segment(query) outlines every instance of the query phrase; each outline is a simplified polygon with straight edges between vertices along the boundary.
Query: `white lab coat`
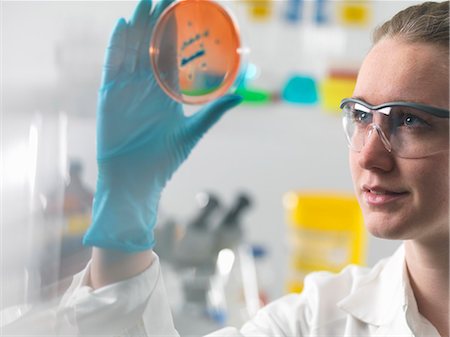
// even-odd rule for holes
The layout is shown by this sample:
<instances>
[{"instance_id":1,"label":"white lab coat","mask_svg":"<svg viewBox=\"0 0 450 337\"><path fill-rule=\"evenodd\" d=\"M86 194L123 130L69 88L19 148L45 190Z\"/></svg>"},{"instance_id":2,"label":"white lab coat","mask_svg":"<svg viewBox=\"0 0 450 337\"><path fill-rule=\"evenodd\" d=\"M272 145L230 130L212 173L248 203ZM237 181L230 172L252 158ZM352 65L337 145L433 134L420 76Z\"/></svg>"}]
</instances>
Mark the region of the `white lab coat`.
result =
<instances>
[{"instance_id":1,"label":"white lab coat","mask_svg":"<svg viewBox=\"0 0 450 337\"><path fill-rule=\"evenodd\" d=\"M439 336L437 331L419 312L407 276L404 260L404 248L402 245L393 256L380 262L371 269L354 266L346 267L339 275L322 272L311 274L305 279L305 287L302 293L288 295L268 305L240 329L234 328L226 328L213 333L209 337L292 336L319 336L323 337L336 336L362 337L367 336L413 336L420 337ZM8 328L14 327L18 329L27 327L30 333L37 331L33 324L42 324L44 319L48 321L45 329L52 329L54 335L61 336L71 335L78 336L179 336L174 326L161 274L159 262L157 258L150 268L134 278L94 290L85 285L89 270L89 266L81 273L77 275L58 307L36 316L30 315L19 318L2 332L8 334Z\"/></svg>"}]
</instances>

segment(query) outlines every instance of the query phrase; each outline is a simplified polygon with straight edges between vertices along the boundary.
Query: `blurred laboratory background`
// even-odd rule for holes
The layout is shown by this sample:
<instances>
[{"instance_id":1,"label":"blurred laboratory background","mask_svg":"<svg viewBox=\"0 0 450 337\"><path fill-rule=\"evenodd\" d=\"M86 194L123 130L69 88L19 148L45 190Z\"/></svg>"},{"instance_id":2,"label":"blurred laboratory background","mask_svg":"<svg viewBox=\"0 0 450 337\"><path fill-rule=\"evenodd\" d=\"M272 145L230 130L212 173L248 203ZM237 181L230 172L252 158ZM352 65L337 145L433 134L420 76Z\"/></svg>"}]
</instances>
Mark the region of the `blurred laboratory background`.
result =
<instances>
[{"instance_id":1,"label":"blurred laboratory background","mask_svg":"<svg viewBox=\"0 0 450 337\"><path fill-rule=\"evenodd\" d=\"M349 262L371 266L394 251L399 244L366 236L352 191L347 148L338 107L340 99L351 95L359 65L370 47L372 28L415 1L278 0L230 0L221 2L237 20L247 53L245 78L238 90L244 97L243 104L227 114L205 136L166 187L161 200L156 249L165 268L167 286L181 331L192 332L187 316L177 317L179 307L190 306L192 315L207 307L212 326L239 322L263 304L291 291L301 291L303 276L313 269L337 271ZM90 209L96 181L95 126L96 99L105 47L117 19L130 17L136 3L131 1L2 1L1 28L1 166L2 188L1 208L2 292L1 309L58 295L65 288L62 282L83 268L89 257L89 250L81 246L80 240L90 221ZM196 107L186 106L186 114L194 113ZM195 327L200 332L210 327L206 322L204 327Z\"/></svg>"}]
</instances>

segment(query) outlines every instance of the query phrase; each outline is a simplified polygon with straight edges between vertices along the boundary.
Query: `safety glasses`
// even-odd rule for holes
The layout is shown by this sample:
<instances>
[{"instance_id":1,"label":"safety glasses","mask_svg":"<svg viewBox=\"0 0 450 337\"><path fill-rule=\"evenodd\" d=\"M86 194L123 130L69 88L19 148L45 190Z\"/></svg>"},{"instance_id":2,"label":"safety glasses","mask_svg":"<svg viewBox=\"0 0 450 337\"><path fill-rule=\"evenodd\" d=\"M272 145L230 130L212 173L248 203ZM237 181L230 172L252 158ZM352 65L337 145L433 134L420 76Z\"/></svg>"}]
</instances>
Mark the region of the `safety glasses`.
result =
<instances>
[{"instance_id":1,"label":"safety glasses","mask_svg":"<svg viewBox=\"0 0 450 337\"><path fill-rule=\"evenodd\" d=\"M371 136L376 133L387 150L399 157L413 159L426 157L442 151L448 151L449 143L449 127L448 122L449 110L412 102L391 102L373 106L361 100L352 98L347 98L341 101L340 107L343 112L343 125L350 149L359 153Z\"/></svg>"}]
</instances>

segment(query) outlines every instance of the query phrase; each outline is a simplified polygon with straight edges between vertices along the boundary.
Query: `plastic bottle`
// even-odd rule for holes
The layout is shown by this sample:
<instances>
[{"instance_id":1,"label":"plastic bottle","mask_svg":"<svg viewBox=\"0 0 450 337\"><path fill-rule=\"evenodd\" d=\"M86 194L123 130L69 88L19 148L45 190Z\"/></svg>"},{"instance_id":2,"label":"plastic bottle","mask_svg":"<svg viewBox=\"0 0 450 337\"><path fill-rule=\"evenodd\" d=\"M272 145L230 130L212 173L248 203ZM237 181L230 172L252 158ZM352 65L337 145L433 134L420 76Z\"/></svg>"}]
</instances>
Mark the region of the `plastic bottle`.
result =
<instances>
[{"instance_id":1,"label":"plastic bottle","mask_svg":"<svg viewBox=\"0 0 450 337\"><path fill-rule=\"evenodd\" d=\"M83 167L81 161L77 160L70 161L69 175L69 179L65 188L64 197L63 212L66 222L62 237L61 250L60 279L64 279L73 275L83 269L90 257L90 248L82 246L82 237L89 226L91 222L91 210L93 198L93 193L83 182L82 177Z\"/></svg>"}]
</instances>

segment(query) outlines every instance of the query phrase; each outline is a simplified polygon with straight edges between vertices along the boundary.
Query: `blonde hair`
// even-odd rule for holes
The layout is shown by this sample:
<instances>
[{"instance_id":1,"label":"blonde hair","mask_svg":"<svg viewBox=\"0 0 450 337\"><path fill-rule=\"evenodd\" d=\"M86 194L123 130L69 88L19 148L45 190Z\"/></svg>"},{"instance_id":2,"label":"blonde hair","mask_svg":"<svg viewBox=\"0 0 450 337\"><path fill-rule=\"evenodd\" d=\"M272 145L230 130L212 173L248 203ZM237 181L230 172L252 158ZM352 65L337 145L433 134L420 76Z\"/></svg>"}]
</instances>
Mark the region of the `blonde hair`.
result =
<instances>
[{"instance_id":1,"label":"blonde hair","mask_svg":"<svg viewBox=\"0 0 450 337\"><path fill-rule=\"evenodd\" d=\"M399 38L407 42L414 43L421 42L430 43L434 45L443 47L448 55L449 49L449 0L442 2L427 2L406 8L398 13L388 21L375 29L373 36L373 43L375 44L385 37L390 38Z\"/></svg>"}]
</instances>

